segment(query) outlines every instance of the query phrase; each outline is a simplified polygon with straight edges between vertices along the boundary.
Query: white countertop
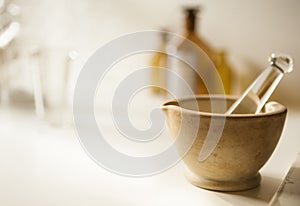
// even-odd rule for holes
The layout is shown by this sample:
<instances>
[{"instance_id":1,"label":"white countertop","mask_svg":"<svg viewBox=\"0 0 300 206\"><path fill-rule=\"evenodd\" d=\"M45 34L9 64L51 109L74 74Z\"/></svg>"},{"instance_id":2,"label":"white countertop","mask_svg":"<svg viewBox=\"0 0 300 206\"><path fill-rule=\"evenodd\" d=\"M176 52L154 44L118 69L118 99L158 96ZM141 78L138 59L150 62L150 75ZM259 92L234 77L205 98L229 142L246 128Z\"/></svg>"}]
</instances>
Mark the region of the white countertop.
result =
<instances>
[{"instance_id":1,"label":"white countertop","mask_svg":"<svg viewBox=\"0 0 300 206\"><path fill-rule=\"evenodd\" d=\"M55 206L63 206L70 205L74 206L97 205L173 205L204 205L209 206L218 205L267 205L273 196L281 182L284 178L299 151L300 140L299 136L300 130L299 124L300 116L300 111L289 111L285 127L280 141L273 155L261 171L263 180L260 187L248 191L231 193L224 193L209 191L196 187L187 182L184 177L182 162L162 173L154 176L139 178L133 178L121 176L109 172L97 165L83 150L72 126L54 126L44 121L38 120L32 111L0 106L0 205L11 206Z\"/></svg>"}]
</instances>

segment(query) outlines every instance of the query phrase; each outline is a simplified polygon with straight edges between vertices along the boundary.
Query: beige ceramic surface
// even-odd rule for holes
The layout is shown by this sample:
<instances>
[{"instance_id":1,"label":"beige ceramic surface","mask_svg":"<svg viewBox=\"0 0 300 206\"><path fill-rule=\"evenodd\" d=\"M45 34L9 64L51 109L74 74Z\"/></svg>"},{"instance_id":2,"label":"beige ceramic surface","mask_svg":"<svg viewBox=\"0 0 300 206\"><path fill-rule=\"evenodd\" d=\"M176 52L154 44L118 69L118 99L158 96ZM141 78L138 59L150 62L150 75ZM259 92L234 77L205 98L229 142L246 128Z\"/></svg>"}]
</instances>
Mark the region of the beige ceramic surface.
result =
<instances>
[{"instance_id":1,"label":"beige ceramic surface","mask_svg":"<svg viewBox=\"0 0 300 206\"><path fill-rule=\"evenodd\" d=\"M261 178L258 171L268 160L275 148L281 135L287 112L287 108L276 102L271 102L267 103L263 112L259 114L234 114L226 116L219 113L210 113L211 102L208 96L197 96L197 102L199 106L199 110L192 104L193 98L186 98L178 101L180 105L180 108L177 102L173 100L167 102L161 106L166 115L168 127L173 138L186 139L190 139L197 128L197 132L195 140L190 148L184 157L184 161L187 167L186 174L187 179L193 184L200 187L212 190L225 191L236 191L250 189L259 185ZM225 118L225 123L221 138L217 145L209 157L203 161L199 161L199 155L210 126L212 118L221 120ZM181 153L185 141L177 141L176 146ZM228 107L234 102L235 98L228 96L226 102ZM218 96L212 96L211 100L215 102L222 102L222 97Z\"/></svg>"}]
</instances>

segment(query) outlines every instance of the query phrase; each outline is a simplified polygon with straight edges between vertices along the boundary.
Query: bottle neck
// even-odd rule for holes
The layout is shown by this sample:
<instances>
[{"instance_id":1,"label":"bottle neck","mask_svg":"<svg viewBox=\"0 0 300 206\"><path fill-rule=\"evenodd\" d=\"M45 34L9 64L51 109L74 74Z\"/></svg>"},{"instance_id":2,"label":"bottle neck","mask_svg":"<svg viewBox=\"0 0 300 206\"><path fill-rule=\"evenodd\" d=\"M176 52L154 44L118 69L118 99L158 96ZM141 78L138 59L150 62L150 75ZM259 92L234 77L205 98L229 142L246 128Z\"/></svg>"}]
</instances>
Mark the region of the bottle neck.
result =
<instances>
[{"instance_id":1,"label":"bottle neck","mask_svg":"<svg viewBox=\"0 0 300 206\"><path fill-rule=\"evenodd\" d=\"M188 34L195 33L196 31L196 16L193 14L189 14L186 16L185 23L185 30L186 34Z\"/></svg>"},{"instance_id":2,"label":"bottle neck","mask_svg":"<svg viewBox=\"0 0 300 206\"><path fill-rule=\"evenodd\" d=\"M197 29L197 10L192 9L190 10L186 10L185 15L185 29L184 34L183 34L185 38L190 40L197 44L200 48L204 50L210 57L211 58L213 58L214 52L206 42L202 39L201 35L198 34Z\"/></svg>"}]
</instances>

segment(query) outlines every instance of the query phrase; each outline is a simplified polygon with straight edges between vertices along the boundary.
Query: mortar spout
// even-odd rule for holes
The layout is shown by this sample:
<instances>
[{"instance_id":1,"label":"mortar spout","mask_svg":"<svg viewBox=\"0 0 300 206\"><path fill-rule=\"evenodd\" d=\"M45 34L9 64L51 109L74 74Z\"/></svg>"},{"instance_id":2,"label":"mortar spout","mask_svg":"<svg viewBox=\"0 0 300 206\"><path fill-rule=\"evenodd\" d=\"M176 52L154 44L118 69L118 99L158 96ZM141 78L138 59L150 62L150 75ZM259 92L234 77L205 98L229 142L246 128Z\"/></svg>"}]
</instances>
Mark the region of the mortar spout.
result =
<instances>
[{"instance_id":1,"label":"mortar spout","mask_svg":"<svg viewBox=\"0 0 300 206\"><path fill-rule=\"evenodd\" d=\"M179 105L177 101L175 100L171 100L166 102L160 106L160 109L166 113L168 111L179 107Z\"/></svg>"}]
</instances>

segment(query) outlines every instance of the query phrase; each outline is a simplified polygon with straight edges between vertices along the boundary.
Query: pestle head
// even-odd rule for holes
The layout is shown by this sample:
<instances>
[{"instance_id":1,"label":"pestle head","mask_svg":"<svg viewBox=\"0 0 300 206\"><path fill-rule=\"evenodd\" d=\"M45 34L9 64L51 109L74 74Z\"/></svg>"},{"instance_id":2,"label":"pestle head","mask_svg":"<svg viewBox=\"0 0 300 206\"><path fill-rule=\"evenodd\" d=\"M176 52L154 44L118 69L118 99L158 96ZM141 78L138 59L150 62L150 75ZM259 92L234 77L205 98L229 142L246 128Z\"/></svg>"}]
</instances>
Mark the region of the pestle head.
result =
<instances>
[{"instance_id":1,"label":"pestle head","mask_svg":"<svg viewBox=\"0 0 300 206\"><path fill-rule=\"evenodd\" d=\"M270 65L273 66L274 66L284 73L290 73L293 69L294 64L293 63L293 59L289 56L285 54L278 54L272 53L269 59Z\"/></svg>"}]
</instances>

